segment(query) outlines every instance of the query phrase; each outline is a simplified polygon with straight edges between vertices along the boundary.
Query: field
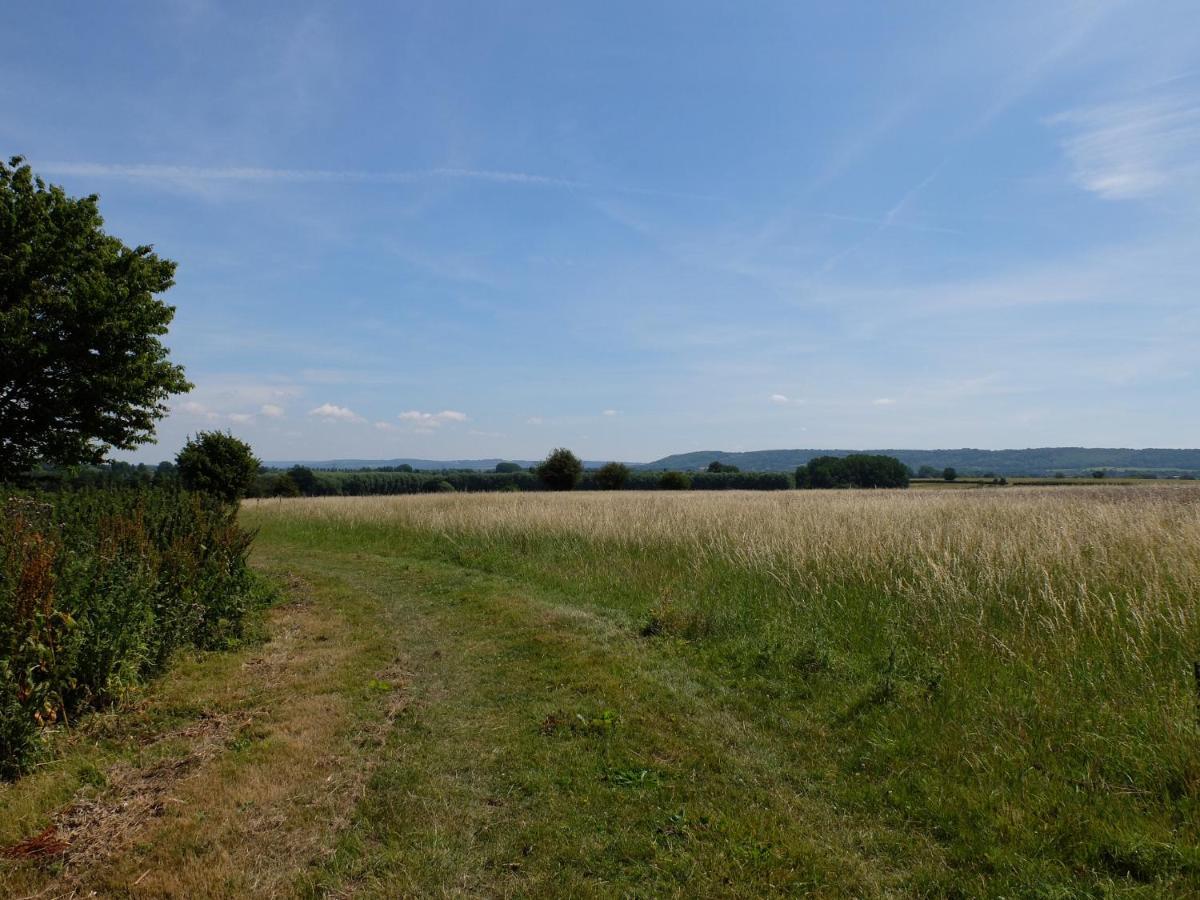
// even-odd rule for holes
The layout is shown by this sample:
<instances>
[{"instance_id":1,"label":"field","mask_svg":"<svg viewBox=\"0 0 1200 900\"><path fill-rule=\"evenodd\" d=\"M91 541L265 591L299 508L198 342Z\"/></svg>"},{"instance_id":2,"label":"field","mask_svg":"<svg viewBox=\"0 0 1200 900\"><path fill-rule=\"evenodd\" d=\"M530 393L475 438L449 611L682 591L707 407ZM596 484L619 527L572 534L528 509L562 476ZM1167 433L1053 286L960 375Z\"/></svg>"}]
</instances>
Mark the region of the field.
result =
<instances>
[{"instance_id":1,"label":"field","mask_svg":"<svg viewBox=\"0 0 1200 900\"><path fill-rule=\"evenodd\" d=\"M124 894L214 896L248 892L386 896L594 896L819 894L829 896L1194 896L1200 889L1200 674L1200 488L1178 484L986 490L501 494L248 501L241 518L258 531L254 564L283 583L292 599L271 612L265 646L195 658L145 693L131 727L102 716L78 730L37 774L0 790L0 845L34 834L61 808L111 811L148 801L155 813L106 827L106 843L51 867L32 858L0 869L10 894L66 888Z\"/></svg>"}]
</instances>

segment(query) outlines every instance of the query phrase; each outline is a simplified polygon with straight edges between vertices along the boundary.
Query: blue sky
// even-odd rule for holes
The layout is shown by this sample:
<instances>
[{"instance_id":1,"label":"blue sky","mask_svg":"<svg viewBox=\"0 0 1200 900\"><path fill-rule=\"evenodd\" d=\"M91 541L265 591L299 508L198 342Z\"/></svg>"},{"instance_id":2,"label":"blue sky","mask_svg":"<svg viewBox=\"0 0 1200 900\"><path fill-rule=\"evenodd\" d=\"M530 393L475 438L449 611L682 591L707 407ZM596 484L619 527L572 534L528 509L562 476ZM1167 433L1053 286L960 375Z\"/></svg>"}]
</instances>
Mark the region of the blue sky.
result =
<instances>
[{"instance_id":1,"label":"blue sky","mask_svg":"<svg viewBox=\"0 0 1200 900\"><path fill-rule=\"evenodd\" d=\"M98 192L110 232L179 261L170 347L197 386L159 427L159 442L128 457L148 461L172 457L188 433L219 426L249 440L263 458L539 456L563 444L590 458L645 460L680 450L791 447L1200 446L1200 4L1189 2L871 3L225 3L31 3L0 30L0 148L75 194Z\"/></svg>"}]
</instances>

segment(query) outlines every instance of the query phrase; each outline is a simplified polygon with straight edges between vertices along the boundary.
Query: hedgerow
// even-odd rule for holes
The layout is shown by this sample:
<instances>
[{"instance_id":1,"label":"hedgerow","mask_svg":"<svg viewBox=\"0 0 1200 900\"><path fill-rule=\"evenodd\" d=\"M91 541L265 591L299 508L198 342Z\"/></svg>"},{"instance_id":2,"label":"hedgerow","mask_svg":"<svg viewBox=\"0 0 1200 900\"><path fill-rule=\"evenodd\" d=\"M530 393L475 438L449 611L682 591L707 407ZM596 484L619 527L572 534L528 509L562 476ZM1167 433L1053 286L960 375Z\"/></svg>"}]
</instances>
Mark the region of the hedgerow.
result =
<instances>
[{"instance_id":1,"label":"hedgerow","mask_svg":"<svg viewBox=\"0 0 1200 900\"><path fill-rule=\"evenodd\" d=\"M265 590L248 568L246 558L252 535L236 525L236 508L205 496L172 489L84 490L49 494L7 491L0 494L0 777L14 777L35 757L43 730L86 709L110 703L166 666L175 651L187 648L214 649L229 646L242 638L247 611L265 600Z\"/></svg>"}]
</instances>

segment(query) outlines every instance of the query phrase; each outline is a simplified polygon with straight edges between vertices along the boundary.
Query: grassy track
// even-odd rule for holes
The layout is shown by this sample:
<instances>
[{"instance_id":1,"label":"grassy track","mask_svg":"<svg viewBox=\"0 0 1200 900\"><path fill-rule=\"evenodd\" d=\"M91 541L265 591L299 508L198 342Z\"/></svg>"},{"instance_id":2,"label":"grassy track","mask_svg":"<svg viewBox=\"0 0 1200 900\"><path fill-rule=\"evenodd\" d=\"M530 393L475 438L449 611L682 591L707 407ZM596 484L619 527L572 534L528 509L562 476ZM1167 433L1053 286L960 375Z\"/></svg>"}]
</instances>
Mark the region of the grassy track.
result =
<instances>
[{"instance_id":1,"label":"grassy track","mask_svg":"<svg viewBox=\"0 0 1200 900\"><path fill-rule=\"evenodd\" d=\"M1198 890L1195 707L1187 654L1198 634L1187 598L1198 582L1196 498L1170 489L1117 496L1110 487L1047 500L1039 492L781 497L425 497L257 503L245 520L259 528L255 564L291 584L297 601L273 611L269 644L187 663L149 691L130 723L100 718L76 733L40 774L0 790L0 844L36 834L74 797L115 809L138 787L150 795L145 814L108 848L89 845L86 826L65 861L0 862L0 894L89 890L118 895L222 896L232 893L389 896L754 896L807 893L830 896L1191 896ZM854 533L873 542L841 549L827 539Z\"/></svg>"}]
</instances>

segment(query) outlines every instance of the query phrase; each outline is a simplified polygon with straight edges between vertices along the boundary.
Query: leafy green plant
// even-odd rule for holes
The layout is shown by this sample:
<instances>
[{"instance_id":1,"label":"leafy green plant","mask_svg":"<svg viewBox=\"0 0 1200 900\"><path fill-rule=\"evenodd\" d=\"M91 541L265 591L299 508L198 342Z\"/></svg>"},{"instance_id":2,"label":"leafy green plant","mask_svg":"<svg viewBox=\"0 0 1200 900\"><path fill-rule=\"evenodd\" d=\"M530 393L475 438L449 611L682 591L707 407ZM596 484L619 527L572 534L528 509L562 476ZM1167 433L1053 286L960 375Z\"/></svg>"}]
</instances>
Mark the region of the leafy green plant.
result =
<instances>
[{"instance_id":1,"label":"leafy green plant","mask_svg":"<svg viewBox=\"0 0 1200 900\"><path fill-rule=\"evenodd\" d=\"M66 492L42 497L17 494L0 499L0 776L13 777L36 755L40 732L90 707L113 702L168 664L180 648L223 648L241 639L246 612L266 601L266 592L245 564L251 535L236 525L234 510L217 498L170 489L145 489Z\"/></svg>"}]
</instances>

